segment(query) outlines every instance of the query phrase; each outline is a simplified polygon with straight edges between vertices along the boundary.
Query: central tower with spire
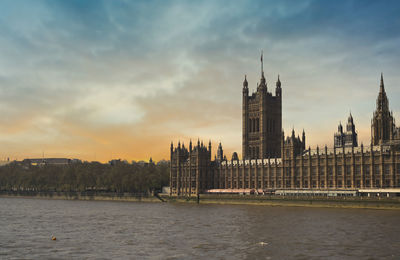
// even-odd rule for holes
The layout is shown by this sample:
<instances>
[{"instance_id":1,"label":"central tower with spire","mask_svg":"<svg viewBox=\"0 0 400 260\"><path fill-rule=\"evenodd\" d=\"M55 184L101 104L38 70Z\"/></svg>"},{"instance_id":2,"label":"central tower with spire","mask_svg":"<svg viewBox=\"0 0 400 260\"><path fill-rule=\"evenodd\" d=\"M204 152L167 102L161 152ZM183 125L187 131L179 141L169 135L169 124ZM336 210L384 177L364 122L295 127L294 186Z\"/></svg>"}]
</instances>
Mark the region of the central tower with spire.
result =
<instances>
[{"instance_id":1,"label":"central tower with spire","mask_svg":"<svg viewBox=\"0 0 400 260\"><path fill-rule=\"evenodd\" d=\"M279 75L276 83L275 96L272 93L268 92L267 84L263 68L263 53L261 53L261 75L260 82L257 83L256 90L252 95L249 95L248 81L246 75L243 84L242 123L243 131L242 144L242 155L244 159L272 158L281 156L282 117L282 91Z\"/></svg>"},{"instance_id":2,"label":"central tower with spire","mask_svg":"<svg viewBox=\"0 0 400 260\"><path fill-rule=\"evenodd\" d=\"M372 121L371 122L371 143L374 145L378 145L386 143L394 139L395 126L392 112L389 109L389 102L385 91L384 84L383 75L381 72L380 89L377 100L376 109L374 112Z\"/></svg>"}]
</instances>

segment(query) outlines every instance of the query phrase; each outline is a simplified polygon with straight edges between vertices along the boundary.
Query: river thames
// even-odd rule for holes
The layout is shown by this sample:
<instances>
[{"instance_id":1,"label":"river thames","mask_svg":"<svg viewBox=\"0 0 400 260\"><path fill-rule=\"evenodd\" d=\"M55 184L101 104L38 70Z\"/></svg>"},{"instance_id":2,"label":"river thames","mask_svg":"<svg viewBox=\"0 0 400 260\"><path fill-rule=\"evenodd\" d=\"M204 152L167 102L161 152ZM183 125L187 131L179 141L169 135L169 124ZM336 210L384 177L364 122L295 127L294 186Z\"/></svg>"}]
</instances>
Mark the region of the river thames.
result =
<instances>
[{"instance_id":1,"label":"river thames","mask_svg":"<svg viewBox=\"0 0 400 260\"><path fill-rule=\"evenodd\" d=\"M234 205L209 205L158 203L113 202L0 198L0 259L400 259L400 210L337 209L327 208L281 207ZM51 240L52 235L56 237L56 241Z\"/></svg>"}]
</instances>

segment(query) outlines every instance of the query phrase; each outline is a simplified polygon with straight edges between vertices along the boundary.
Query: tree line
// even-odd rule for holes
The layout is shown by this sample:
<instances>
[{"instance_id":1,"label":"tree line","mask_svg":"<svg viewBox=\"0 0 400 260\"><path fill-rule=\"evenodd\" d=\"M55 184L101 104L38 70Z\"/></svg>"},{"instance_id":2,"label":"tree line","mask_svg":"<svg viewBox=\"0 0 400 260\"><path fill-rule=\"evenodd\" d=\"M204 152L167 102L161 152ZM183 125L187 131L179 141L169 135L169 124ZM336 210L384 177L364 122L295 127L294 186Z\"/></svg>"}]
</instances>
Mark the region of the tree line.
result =
<instances>
[{"instance_id":1,"label":"tree line","mask_svg":"<svg viewBox=\"0 0 400 260\"><path fill-rule=\"evenodd\" d=\"M0 167L0 190L7 191L42 191L73 192L102 191L107 192L125 192L147 194L161 190L163 186L169 186L169 162L163 161L156 163L141 163L135 162L129 163L121 161L111 164L104 164L97 162L78 162L65 165L54 165L50 164L38 165L24 164L20 162L13 162Z\"/></svg>"}]
</instances>

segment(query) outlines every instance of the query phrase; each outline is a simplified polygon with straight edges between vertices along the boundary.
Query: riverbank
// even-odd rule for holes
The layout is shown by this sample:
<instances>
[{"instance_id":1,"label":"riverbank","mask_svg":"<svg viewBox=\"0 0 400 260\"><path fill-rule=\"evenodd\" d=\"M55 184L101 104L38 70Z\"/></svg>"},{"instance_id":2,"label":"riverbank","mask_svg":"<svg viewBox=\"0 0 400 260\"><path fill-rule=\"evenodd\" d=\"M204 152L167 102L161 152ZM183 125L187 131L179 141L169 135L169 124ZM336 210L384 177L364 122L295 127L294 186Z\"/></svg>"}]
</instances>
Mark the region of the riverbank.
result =
<instances>
[{"instance_id":1,"label":"riverbank","mask_svg":"<svg viewBox=\"0 0 400 260\"><path fill-rule=\"evenodd\" d=\"M123 193L101 192L42 192L0 191L0 197L17 198L31 198L48 199L71 200L108 201L143 202L151 202L158 203L162 202L175 203L189 203L212 204L250 205L269 206L307 207L351 208L378 209L393 209L400 210L400 198L396 197L392 198L380 197L334 197L286 196L246 195L222 195L200 194L199 199L195 196L191 197L183 197L169 196L165 194L148 195L142 194Z\"/></svg>"},{"instance_id":2,"label":"riverbank","mask_svg":"<svg viewBox=\"0 0 400 260\"><path fill-rule=\"evenodd\" d=\"M400 210L400 198L358 197L327 197L295 196L276 196L254 195L219 195L201 194L198 202L197 197L171 197L165 196L164 198L170 202L183 203L219 204L240 204L253 205L276 206L305 207L319 207L342 208L354 208L377 209L395 209Z\"/></svg>"},{"instance_id":3,"label":"riverbank","mask_svg":"<svg viewBox=\"0 0 400 260\"><path fill-rule=\"evenodd\" d=\"M162 202L162 199L156 196L150 196L142 194L123 193L103 192L45 192L23 191L0 191L0 197L15 198L33 198L44 199L67 200L78 200L101 201L114 201L137 202Z\"/></svg>"}]
</instances>

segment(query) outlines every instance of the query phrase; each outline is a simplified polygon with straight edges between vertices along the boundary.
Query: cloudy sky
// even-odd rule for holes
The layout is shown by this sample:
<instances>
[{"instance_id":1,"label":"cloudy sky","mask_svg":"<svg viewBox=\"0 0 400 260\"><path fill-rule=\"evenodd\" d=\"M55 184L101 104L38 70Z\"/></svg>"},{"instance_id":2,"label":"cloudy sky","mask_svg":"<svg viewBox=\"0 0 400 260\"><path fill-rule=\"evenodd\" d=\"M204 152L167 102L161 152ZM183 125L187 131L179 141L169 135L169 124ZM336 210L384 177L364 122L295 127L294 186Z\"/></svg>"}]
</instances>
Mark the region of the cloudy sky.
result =
<instances>
[{"instance_id":1,"label":"cloudy sky","mask_svg":"<svg viewBox=\"0 0 400 260\"><path fill-rule=\"evenodd\" d=\"M278 73L281 77L283 92L283 126L287 134L294 127L298 132L305 128L308 145L332 145L334 133L340 120L345 122L351 110L354 117L360 142L370 143L370 122L378 93L380 73L384 73L386 91L395 117L400 120L400 5L398 1L143 1L112 1L2 0L0 7L0 158L20 159L31 157L67 157L103 161L116 157L129 160L168 159L170 142L185 141L198 138L212 141L214 148L220 140L229 156L234 151L241 153L241 97L244 74L247 74L250 90L254 90L260 77L260 52L264 49L264 65L269 91L273 91Z\"/></svg>"}]
</instances>

